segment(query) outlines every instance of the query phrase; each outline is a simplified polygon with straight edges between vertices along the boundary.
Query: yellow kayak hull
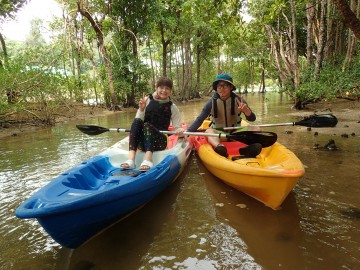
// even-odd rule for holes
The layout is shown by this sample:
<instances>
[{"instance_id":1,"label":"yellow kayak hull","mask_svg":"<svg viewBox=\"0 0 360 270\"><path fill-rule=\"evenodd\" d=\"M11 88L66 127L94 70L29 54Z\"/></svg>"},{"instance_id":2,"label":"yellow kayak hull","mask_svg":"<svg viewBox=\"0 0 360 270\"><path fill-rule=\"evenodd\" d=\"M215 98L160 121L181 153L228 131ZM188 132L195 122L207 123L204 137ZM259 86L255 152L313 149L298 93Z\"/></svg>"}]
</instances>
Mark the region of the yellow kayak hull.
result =
<instances>
[{"instance_id":1,"label":"yellow kayak hull","mask_svg":"<svg viewBox=\"0 0 360 270\"><path fill-rule=\"evenodd\" d=\"M207 169L215 176L234 188L258 200L273 209L278 209L291 191L305 172L303 164L296 156L296 155L284 146L277 142L272 146L262 149L261 153L255 158L243 158L233 161L231 159L241 145L239 142L226 142L224 143L228 149L230 156L227 158L221 156L216 153L205 137L197 136L194 142L197 154Z\"/></svg>"}]
</instances>

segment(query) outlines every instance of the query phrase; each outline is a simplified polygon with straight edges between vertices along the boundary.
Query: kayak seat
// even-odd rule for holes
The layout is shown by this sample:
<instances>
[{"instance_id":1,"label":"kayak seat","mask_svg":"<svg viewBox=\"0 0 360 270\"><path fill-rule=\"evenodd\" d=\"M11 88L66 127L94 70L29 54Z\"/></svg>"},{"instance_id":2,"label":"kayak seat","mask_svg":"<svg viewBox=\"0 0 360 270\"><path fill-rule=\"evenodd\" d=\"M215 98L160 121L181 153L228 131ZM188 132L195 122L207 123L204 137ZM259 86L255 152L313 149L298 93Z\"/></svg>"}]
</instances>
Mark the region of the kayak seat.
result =
<instances>
[{"instance_id":1,"label":"kayak seat","mask_svg":"<svg viewBox=\"0 0 360 270\"><path fill-rule=\"evenodd\" d=\"M86 190L94 190L99 188L106 180L109 177L110 173L114 168L110 163L108 157L94 157L84 162L79 165L68 171L68 175L64 180L62 184L67 187L75 189Z\"/></svg>"},{"instance_id":2,"label":"kayak seat","mask_svg":"<svg viewBox=\"0 0 360 270\"><path fill-rule=\"evenodd\" d=\"M170 149L174 147L176 144L178 140L178 136L174 135L169 135L167 138L167 148L165 149ZM187 130L187 126L185 122L182 122L182 128L185 130ZM172 124L170 124L169 128L168 126L168 131L174 131L174 128Z\"/></svg>"},{"instance_id":3,"label":"kayak seat","mask_svg":"<svg viewBox=\"0 0 360 270\"><path fill-rule=\"evenodd\" d=\"M229 155L232 156L238 156L239 154L239 148L241 148L247 146L247 145L241 142L236 141L232 141L230 142L222 142L222 144L224 144L227 149Z\"/></svg>"}]
</instances>

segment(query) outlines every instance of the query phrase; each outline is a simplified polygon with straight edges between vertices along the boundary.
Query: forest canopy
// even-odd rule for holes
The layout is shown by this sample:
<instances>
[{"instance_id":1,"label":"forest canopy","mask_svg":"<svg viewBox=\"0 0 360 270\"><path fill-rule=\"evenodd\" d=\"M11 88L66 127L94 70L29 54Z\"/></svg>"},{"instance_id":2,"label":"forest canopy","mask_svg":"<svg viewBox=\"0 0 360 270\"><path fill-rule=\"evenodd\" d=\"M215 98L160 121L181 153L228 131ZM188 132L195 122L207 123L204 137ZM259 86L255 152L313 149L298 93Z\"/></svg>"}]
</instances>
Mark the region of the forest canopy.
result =
<instances>
[{"instance_id":1,"label":"forest canopy","mask_svg":"<svg viewBox=\"0 0 360 270\"><path fill-rule=\"evenodd\" d=\"M289 95L299 110L307 102L320 99L339 98L358 99L360 90L359 39L360 28L359 17L360 9L359 0L322 0L318 1L270 0L221 0L155 0L151 1L135 0L102 1L92 0L56 0L63 10L63 17L52 20L50 40L42 36L43 21L35 18L31 23L31 30L24 43L9 40L0 33L0 122L6 121L7 117L15 112L26 111L46 124L52 124L52 108L59 106L70 106L75 102L94 104L113 110L134 106L139 95L153 91L156 79L161 76L170 77L174 82L175 99L185 102L208 94L211 90L211 83L218 73L228 73L233 76L237 89L244 93L257 91L264 92L271 88ZM25 6L28 0L5 0L0 3L0 24L15 17L17 11ZM37 111L31 111L30 105L35 105Z\"/></svg>"}]
</instances>

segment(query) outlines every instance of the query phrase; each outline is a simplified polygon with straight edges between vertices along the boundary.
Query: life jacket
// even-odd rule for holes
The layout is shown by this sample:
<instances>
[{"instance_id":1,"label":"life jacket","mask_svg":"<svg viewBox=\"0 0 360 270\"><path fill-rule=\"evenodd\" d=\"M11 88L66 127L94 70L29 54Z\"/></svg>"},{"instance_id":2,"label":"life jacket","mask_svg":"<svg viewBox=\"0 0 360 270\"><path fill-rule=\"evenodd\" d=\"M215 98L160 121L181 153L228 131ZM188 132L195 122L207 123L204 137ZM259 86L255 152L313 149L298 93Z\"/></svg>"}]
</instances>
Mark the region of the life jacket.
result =
<instances>
[{"instance_id":1,"label":"life jacket","mask_svg":"<svg viewBox=\"0 0 360 270\"><path fill-rule=\"evenodd\" d=\"M145 110L145 114L144 123L148 122L150 123L159 130L167 130L170 124L171 120L171 110L172 102L170 101L165 103L161 103L155 100L154 100L152 95L149 95L150 101Z\"/></svg>"},{"instance_id":2,"label":"life jacket","mask_svg":"<svg viewBox=\"0 0 360 270\"><path fill-rule=\"evenodd\" d=\"M241 122L241 118L240 116L241 112L236 104L236 99L235 101L236 95L232 91L229 99L225 100L221 100L219 94L215 93L212 98L212 107L211 114L212 122L215 128L232 127L239 126Z\"/></svg>"}]
</instances>

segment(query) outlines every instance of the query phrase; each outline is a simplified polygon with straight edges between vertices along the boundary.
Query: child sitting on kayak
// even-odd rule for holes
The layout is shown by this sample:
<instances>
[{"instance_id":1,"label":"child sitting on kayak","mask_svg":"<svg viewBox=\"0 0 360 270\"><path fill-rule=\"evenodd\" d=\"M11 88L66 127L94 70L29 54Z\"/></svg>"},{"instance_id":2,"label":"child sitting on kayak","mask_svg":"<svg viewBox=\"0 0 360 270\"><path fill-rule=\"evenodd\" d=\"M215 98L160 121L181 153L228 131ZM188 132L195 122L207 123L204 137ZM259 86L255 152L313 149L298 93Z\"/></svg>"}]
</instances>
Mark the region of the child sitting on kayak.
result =
<instances>
[{"instance_id":1,"label":"child sitting on kayak","mask_svg":"<svg viewBox=\"0 0 360 270\"><path fill-rule=\"evenodd\" d=\"M145 154L144 159L139 168L139 170L144 171L151 169L153 166L152 156L154 151L158 151L166 149L167 145L167 136L159 131L164 130L168 130L171 122L177 135L181 135L184 131L182 127L181 118L179 110L175 104L170 99L171 92L173 87L173 83L170 79L163 77L158 80L156 84L156 90L152 95L144 96L139 100L139 108L130 129L129 142L129 159L119 166L123 169L136 169L135 158L137 149L142 150Z\"/></svg>"},{"instance_id":2,"label":"child sitting on kayak","mask_svg":"<svg viewBox=\"0 0 360 270\"><path fill-rule=\"evenodd\" d=\"M201 113L191 125L188 129L188 131L192 132L197 130L208 116L211 115L212 127L206 130L207 133L218 133L218 129L229 127L235 127L240 126L242 121L241 114L245 116L246 120L252 122L256 120L256 116L249 106L244 98L237 95L233 92L236 88L233 82L232 77L227 74L219 74L216 78L212 85L214 91L216 91L212 97L206 103L203 108ZM228 153L226 147L223 145L218 137L209 137L208 142L214 147L214 151L220 155L228 158ZM259 145L255 145L239 150L241 155L249 155L254 156L261 151L261 146L259 150ZM248 127L248 130L259 130L259 127Z\"/></svg>"}]
</instances>

